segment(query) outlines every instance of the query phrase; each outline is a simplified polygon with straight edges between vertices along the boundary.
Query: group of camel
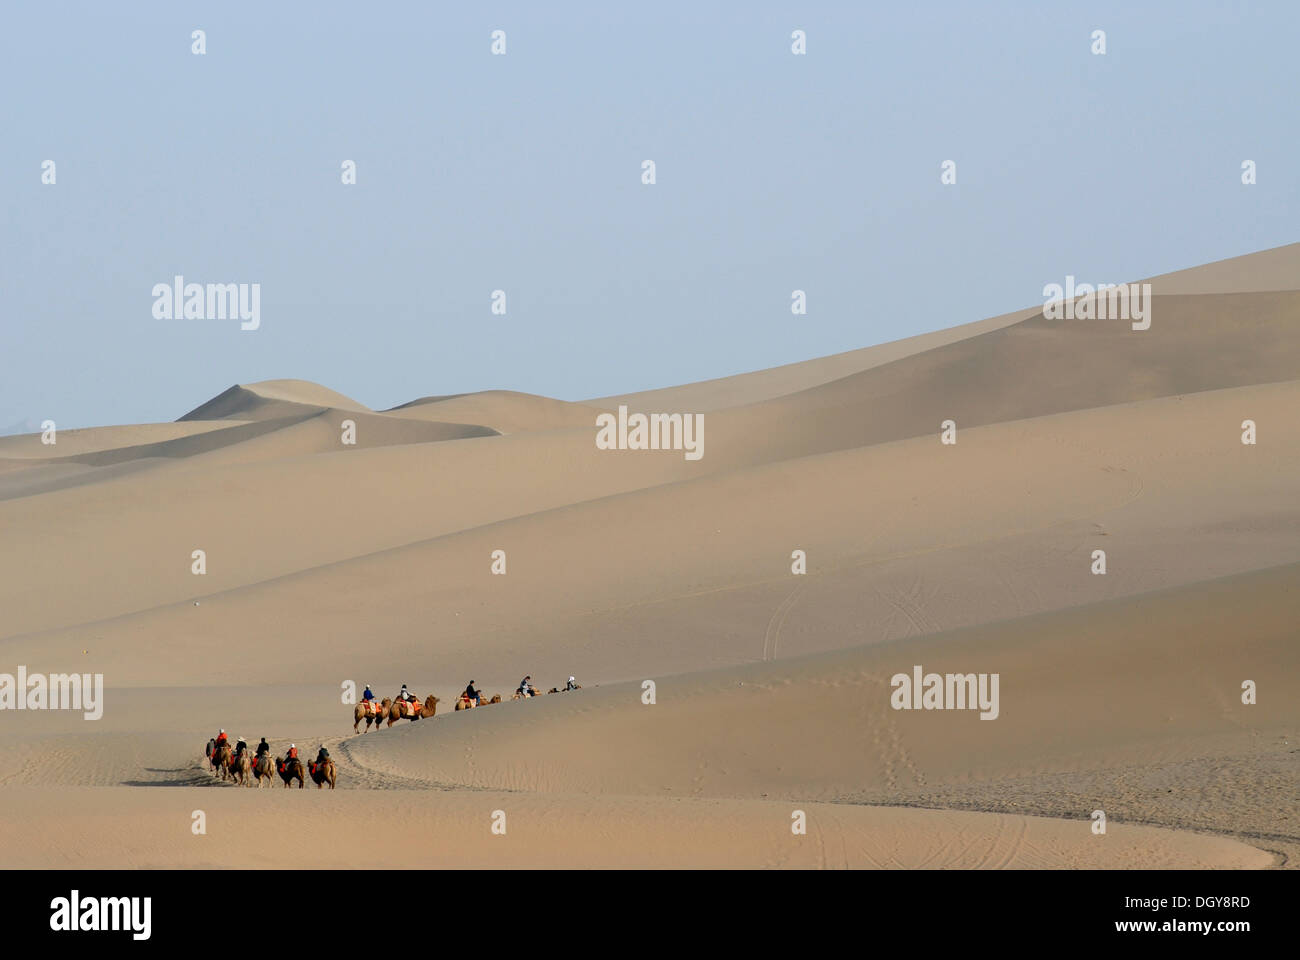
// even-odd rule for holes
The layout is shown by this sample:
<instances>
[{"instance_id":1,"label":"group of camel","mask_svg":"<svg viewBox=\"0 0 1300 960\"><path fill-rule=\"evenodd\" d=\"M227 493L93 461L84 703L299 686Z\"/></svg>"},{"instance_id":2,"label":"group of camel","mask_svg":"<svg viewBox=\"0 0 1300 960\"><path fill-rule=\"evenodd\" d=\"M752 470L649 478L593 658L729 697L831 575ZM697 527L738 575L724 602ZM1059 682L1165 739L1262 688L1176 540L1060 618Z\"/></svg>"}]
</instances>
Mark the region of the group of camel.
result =
<instances>
[{"instance_id":1,"label":"group of camel","mask_svg":"<svg viewBox=\"0 0 1300 960\"><path fill-rule=\"evenodd\" d=\"M212 739L208 741L205 754L214 774L243 786L251 786L254 782L259 789L278 773L287 789L296 778L300 790L305 786L304 763L297 757L271 757L268 753L254 759L246 748L236 754L229 741ZM421 703L418 698L404 699L363 700L354 708L354 733L368 731L373 723L376 731L386 719L389 728L400 719L416 720L434 716L440 699L431 694ZM321 762L310 762L307 773L319 789L327 785L334 790L336 781L336 768L332 759L327 757ZM454 710L459 711L485 705L502 703L501 694L476 701L463 693L458 697ZM364 719L367 731L359 731L358 727ZM524 699L524 695L517 691L512 699ZM553 687L548 693L563 692Z\"/></svg>"},{"instance_id":2,"label":"group of camel","mask_svg":"<svg viewBox=\"0 0 1300 960\"><path fill-rule=\"evenodd\" d=\"M388 728L401 719L415 720L435 715L440 698L430 694L422 704L418 701L395 700L386 697L382 701L364 700L354 707L354 733L368 732L372 723L377 731L386 719ZM458 712L479 706L502 703L503 697L499 694L493 695L490 699L484 698L476 701L462 692L457 699L454 710ZM513 700L525 699L524 695L517 691L512 697ZM366 722L365 731L358 729L362 721ZM557 688L552 688L548 693L564 692ZM535 690L530 696L538 695Z\"/></svg>"},{"instance_id":3,"label":"group of camel","mask_svg":"<svg viewBox=\"0 0 1300 960\"><path fill-rule=\"evenodd\" d=\"M236 754L228 740L209 740L205 753L214 774L243 786L251 786L254 781L259 789L270 781L277 771L287 789L293 780L297 779L299 790L304 787L304 764L298 757L285 758L279 757L272 758L269 753L254 759L246 749ZM333 760L327 757L322 763L311 762L309 766L309 776L320 790L328 783L329 789L335 789L336 770Z\"/></svg>"},{"instance_id":4,"label":"group of camel","mask_svg":"<svg viewBox=\"0 0 1300 960\"><path fill-rule=\"evenodd\" d=\"M388 728L400 719L417 720L423 717L431 717L435 715L440 698L431 694L422 703L417 699L409 700L385 698L381 701L363 700L354 707L354 733L359 732L358 726L364 719L367 732L372 724L378 729L386 719ZM491 702L500 702L501 698L498 694ZM456 710L463 709L458 702Z\"/></svg>"}]
</instances>

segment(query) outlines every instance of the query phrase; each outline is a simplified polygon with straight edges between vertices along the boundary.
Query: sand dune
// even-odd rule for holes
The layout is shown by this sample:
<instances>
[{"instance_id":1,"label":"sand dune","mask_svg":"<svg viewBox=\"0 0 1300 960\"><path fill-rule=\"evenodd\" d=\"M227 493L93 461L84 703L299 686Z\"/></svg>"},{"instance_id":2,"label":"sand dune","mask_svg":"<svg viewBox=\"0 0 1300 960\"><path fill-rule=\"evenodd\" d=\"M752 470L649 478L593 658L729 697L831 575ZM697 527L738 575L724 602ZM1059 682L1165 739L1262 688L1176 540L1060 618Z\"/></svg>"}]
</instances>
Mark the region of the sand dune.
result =
<instances>
[{"instance_id":1,"label":"sand dune","mask_svg":"<svg viewBox=\"0 0 1300 960\"><path fill-rule=\"evenodd\" d=\"M880 345L750 373L588 401L595 406L613 406L621 402L657 409L709 411L767 400L798 392L946 345L998 330L1041 314L1041 303L1031 307L998 316ZM1133 282L1150 282L1155 295L1252 293L1266 291L1294 291L1300 288L1300 242L1148 278L1128 278Z\"/></svg>"},{"instance_id":2,"label":"sand dune","mask_svg":"<svg viewBox=\"0 0 1300 960\"><path fill-rule=\"evenodd\" d=\"M0 790L0 865L7 867L283 867L287 861L303 867L354 869L359 862L423 868L534 867L575 861L595 867L800 868L962 868L1055 867L1067 862L1082 867L1264 867L1275 861L1269 854L1234 840L1117 824L1105 838L1091 837L1087 822L1070 823L1030 817L807 804L808 835L792 836L789 804L746 801L684 802L651 798L556 797L490 793L436 794L437 803L426 802L429 791L386 794L381 804L372 795L222 790L137 790L114 788L63 790L48 798L28 787ZM16 823L58 826L37 855ZM208 834L191 836L188 824L195 803L207 814ZM489 832L494 810L506 813L505 836ZM173 822L179 829L140 830L140 824ZM297 838L293 844L267 840L275 836Z\"/></svg>"},{"instance_id":3,"label":"sand dune","mask_svg":"<svg viewBox=\"0 0 1300 960\"><path fill-rule=\"evenodd\" d=\"M306 380L236 385L172 423L61 431L55 447L31 435L0 440L0 671L103 672L107 686L104 718L6 710L0 750L0 847L5 865L262 866L377 864L432 866L1262 867L1300 862L1296 799L1300 542L1300 345L1300 244L1155 277L1152 328L1137 333L1126 322L1046 321L1038 307L845 354L706 382L577 403L503 390L425 397L382 412ZM335 793L215 789L198 751L219 725L252 738L330 747L341 769ZM705 412L704 454L597 450L594 417L622 401L643 412ZM889 678L913 668L999 674L1000 714L891 710ZM402 683L443 698L438 718L354 738L346 682L391 694ZM583 691L455 714L450 703L468 680L507 696L526 672L545 690L576 673ZM270 848L254 838L281 830L339 837L329 848ZM189 812L202 806L211 816L207 839L188 833ZM1102 807L1112 822L1106 837L1091 833L1089 815ZM791 810L808 813L808 836L790 834ZM506 838L487 829L495 809L511 818ZM942 420L957 421L957 444L940 443ZM1258 683L1258 703L1241 703L1244 680ZM642 681L656 681L657 703L642 704ZM1258 442L1242 444L1243 420L1255 421Z\"/></svg>"},{"instance_id":4,"label":"sand dune","mask_svg":"<svg viewBox=\"0 0 1300 960\"><path fill-rule=\"evenodd\" d=\"M1126 321L1057 321L1037 316L975 338L944 346L795 394L715 415L710 421L714 452L726 458L739 438L764 435L763 458L798 456L934 433L950 418L961 428L1216 389L1291 380L1300 369L1300 340L1293 335L1300 323L1300 292L1155 297L1151 330L1134 332ZM805 425L814 418L820 429L811 432Z\"/></svg>"},{"instance_id":5,"label":"sand dune","mask_svg":"<svg viewBox=\"0 0 1300 960\"><path fill-rule=\"evenodd\" d=\"M1148 278L1155 294L1226 294L1268 291L1293 291L1300 288L1300 242L1261 251Z\"/></svg>"},{"instance_id":6,"label":"sand dune","mask_svg":"<svg viewBox=\"0 0 1300 960\"><path fill-rule=\"evenodd\" d=\"M512 682L538 662L565 676L578 661L608 677L623 667L689 670L767 656L772 611L796 588L813 600L781 625L780 650L788 655L976 623L1300 560L1300 528L1288 514L1300 471L1300 441L1283 434L1254 449L1238 442L1241 410L1253 412L1261 424L1279 423L1300 400L1300 382L1205 393L972 429L952 448L922 437L604 497L459 531L210 595L198 611L185 599L125 618L11 641L11 649L36 652L50 645L81 648L84 635L94 635L97 669L114 670L128 683L161 684L192 654L223 661L208 673L213 682L231 683L246 656L313 682L334 676L331 657L303 658L302 651L350 650L362 637L383 636L386 642L369 655L375 669L397 670L436 642L439 670ZM182 648L139 656L127 638L143 633L187 638ZM912 600L891 587L894 568L917 569L933 571ZM136 586L155 595L170 583L196 597L187 562L171 579ZM212 529L206 537L225 552L252 533ZM1113 569L1104 577L1090 574L1090 552L1107 549ZM790 576L791 552L799 548L810 558L807 578ZM508 575L490 573L492 550L507 550ZM523 654L522 635L545 637L532 654ZM1018 568L987 560L1006 549ZM257 570L258 557L239 561L244 577ZM1214 531L1251 530L1247 543ZM1239 496L1221 496L1229 482Z\"/></svg>"},{"instance_id":7,"label":"sand dune","mask_svg":"<svg viewBox=\"0 0 1300 960\"><path fill-rule=\"evenodd\" d=\"M384 412L393 416L421 420L432 419L485 424L501 434L512 434L527 431L590 427L599 411L596 407L511 391L486 391L455 396L423 398Z\"/></svg>"},{"instance_id":8,"label":"sand dune","mask_svg":"<svg viewBox=\"0 0 1300 960\"><path fill-rule=\"evenodd\" d=\"M749 373L586 401L590 405L608 409L624 402L637 408L703 412L756 403L804 390L945 345L981 335L1024 320L1037 313L1040 308L1032 308L888 343Z\"/></svg>"},{"instance_id":9,"label":"sand dune","mask_svg":"<svg viewBox=\"0 0 1300 960\"><path fill-rule=\"evenodd\" d=\"M299 380L271 380L245 386L235 385L181 417L181 421L220 419L255 420L291 415L300 407L330 407L365 413L368 408L345 396L318 384Z\"/></svg>"},{"instance_id":10,"label":"sand dune","mask_svg":"<svg viewBox=\"0 0 1300 960\"><path fill-rule=\"evenodd\" d=\"M642 681L633 681L449 716L348 742L348 756L367 769L433 782L505 790L651 795L752 797L793 795L821 801L906 796L925 788L1178 754L1201 737L1243 735L1242 740L1285 733L1300 695L1300 676L1294 670L1294 625L1300 617L1300 563L1232 577L918 638L744 666L656 678L655 705L642 703ZM890 709L890 678L918 664L928 671L1000 673L1000 710L994 719L982 722L977 711ZM1241 682L1251 678L1268 694L1252 707L1240 703ZM1290 783L1252 784L1284 801ZM555 743L583 743L582 750L556 750Z\"/></svg>"}]
</instances>

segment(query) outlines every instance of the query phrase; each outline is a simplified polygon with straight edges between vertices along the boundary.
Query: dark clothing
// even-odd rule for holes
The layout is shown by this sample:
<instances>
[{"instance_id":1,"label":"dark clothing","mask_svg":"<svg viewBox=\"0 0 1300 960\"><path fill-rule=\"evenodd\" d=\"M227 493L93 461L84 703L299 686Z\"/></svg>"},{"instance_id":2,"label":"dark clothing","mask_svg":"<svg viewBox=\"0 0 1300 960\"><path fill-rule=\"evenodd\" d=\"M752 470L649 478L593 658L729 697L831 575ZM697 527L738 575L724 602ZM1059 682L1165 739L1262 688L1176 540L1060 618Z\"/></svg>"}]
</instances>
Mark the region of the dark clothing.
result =
<instances>
[{"instance_id":1,"label":"dark clothing","mask_svg":"<svg viewBox=\"0 0 1300 960\"><path fill-rule=\"evenodd\" d=\"M245 751L247 746L245 742L241 740L237 742L234 753L237 757Z\"/></svg>"},{"instance_id":2,"label":"dark clothing","mask_svg":"<svg viewBox=\"0 0 1300 960\"><path fill-rule=\"evenodd\" d=\"M368 686L363 693L363 701L369 701L375 699L373 692L372 692Z\"/></svg>"},{"instance_id":3,"label":"dark clothing","mask_svg":"<svg viewBox=\"0 0 1300 960\"><path fill-rule=\"evenodd\" d=\"M256 748L255 756L260 758L260 757L269 752L269 744L263 739Z\"/></svg>"},{"instance_id":4,"label":"dark clothing","mask_svg":"<svg viewBox=\"0 0 1300 960\"><path fill-rule=\"evenodd\" d=\"M465 691L465 696L469 699L471 699L477 702L481 697L481 693L470 684Z\"/></svg>"},{"instance_id":5,"label":"dark clothing","mask_svg":"<svg viewBox=\"0 0 1300 960\"><path fill-rule=\"evenodd\" d=\"M316 759L316 763L319 764L329 757L329 753L325 748L321 747L319 751Z\"/></svg>"}]
</instances>

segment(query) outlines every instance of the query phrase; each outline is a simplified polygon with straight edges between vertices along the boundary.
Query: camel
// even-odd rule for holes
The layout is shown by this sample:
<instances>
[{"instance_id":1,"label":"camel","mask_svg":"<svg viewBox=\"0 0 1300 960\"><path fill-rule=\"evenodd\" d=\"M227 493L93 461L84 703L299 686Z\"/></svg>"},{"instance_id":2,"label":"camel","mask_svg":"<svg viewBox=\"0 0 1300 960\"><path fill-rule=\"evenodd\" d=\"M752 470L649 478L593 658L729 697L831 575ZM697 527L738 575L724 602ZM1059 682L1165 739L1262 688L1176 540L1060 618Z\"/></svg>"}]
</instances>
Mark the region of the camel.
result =
<instances>
[{"instance_id":1,"label":"camel","mask_svg":"<svg viewBox=\"0 0 1300 960\"><path fill-rule=\"evenodd\" d=\"M390 698L384 698L382 702L370 701L363 701L357 704L354 710L354 733L358 733L358 726L364 718L367 732L373 722L376 731L387 716L392 702Z\"/></svg>"},{"instance_id":2,"label":"camel","mask_svg":"<svg viewBox=\"0 0 1300 960\"><path fill-rule=\"evenodd\" d=\"M418 720L422 717L433 717L436 712L436 706L440 699L430 694L422 704L418 702L412 703L399 699L394 701L388 712L387 726L391 727L398 719Z\"/></svg>"},{"instance_id":3,"label":"camel","mask_svg":"<svg viewBox=\"0 0 1300 960\"><path fill-rule=\"evenodd\" d=\"M232 756L228 764L231 778L243 786L249 786L248 778L252 767L248 751L244 750Z\"/></svg>"},{"instance_id":4,"label":"camel","mask_svg":"<svg viewBox=\"0 0 1300 960\"><path fill-rule=\"evenodd\" d=\"M333 760L327 757L322 763L311 762L310 767L310 776L320 790L327 782L331 790L335 789L336 775L336 770Z\"/></svg>"},{"instance_id":5,"label":"camel","mask_svg":"<svg viewBox=\"0 0 1300 960\"><path fill-rule=\"evenodd\" d=\"M467 697L462 693L458 698L454 710L457 711L471 709L476 706L486 705L499 703L503 700L500 694L495 695L490 699L482 698L476 702Z\"/></svg>"},{"instance_id":6,"label":"camel","mask_svg":"<svg viewBox=\"0 0 1300 960\"><path fill-rule=\"evenodd\" d=\"M304 787L303 765L299 758L295 757L286 762L283 758L277 758L276 763L277 768L286 788L291 787L291 781L297 778L299 790Z\"/></svg>"},{"instance_id":7,"label":"camel","mask_svg":"<svg viewBox=\"0 0 1300 960\"><path fill-rule=\"evenodd\" d=\"M252 772L259 789L270 781L275 769L272 759L269 754L265 754L253 762L252 767Z\"/></svg>"},{"instance_id":8,"label":"camel","mask_svg":"<svg viewBox=\"0 0 1300 960\"><path fill-rule=\"evenodd\" d=\"M230 745L227 741L223 741L216 745L212 754L209 759L215 770L219 770L222 780L229 778L229 765L232 753Z\"/></svg>"}]
</instances>

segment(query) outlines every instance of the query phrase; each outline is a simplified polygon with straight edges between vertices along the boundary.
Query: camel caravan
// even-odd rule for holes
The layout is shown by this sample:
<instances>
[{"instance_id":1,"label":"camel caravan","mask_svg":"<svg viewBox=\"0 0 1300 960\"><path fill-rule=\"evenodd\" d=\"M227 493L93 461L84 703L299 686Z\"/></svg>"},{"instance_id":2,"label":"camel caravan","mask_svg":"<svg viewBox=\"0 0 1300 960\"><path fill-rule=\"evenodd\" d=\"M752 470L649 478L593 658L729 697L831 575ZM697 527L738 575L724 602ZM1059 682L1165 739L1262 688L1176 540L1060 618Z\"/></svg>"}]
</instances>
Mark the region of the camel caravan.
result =
<instances>
[{"instance_id":1,"label":"camel caravan","mask_svg":"<svg viewBox=\"0 0 1300 960\"><path fill-rule=\"evenodd\" d=\"M246 787L255 785L260 789L278 775L287 789L296 781L300 790L308 777L320 788L336 789L337 769L326 748L322 745L315 760L305 766L298 754L296 744L291 743L284 756L272 757L268 743L264 736L251 756L244 738L236 738L233 745L224 729L206 743L205 756L213 776ZM412 721L435 716L439 698L431 694L421 702L404 684L396 697L377 700L367 683L361 702L354 707L354 733L368 732L372 724L377 731L385 720L388 727L403 719ZM503 702L499 693L487 700L472 680L457 699L454 710L459 711ZM539 691L532 685L531 676L525 676L511 699L518 700L539 696ZM552 694L582 689L571 675L564 688L553 687L547 692ZM363 720L366 725L364 732L358 728Z\"/></svg>"},{"instance_id":2,"label":"camel caravan","mask_svg":"<svg viewBox=\"0 0 1300 960\"><path fill-rule=\"evenodd\" d=\"M434 716L440 699L430 694L421 705L417 697L409 694L405 684L395 699L385 698L378 701L367 683L361 701L354 707L354 733L368 732L372 725L378 730L386 720L388 728L401 719L415 720ZM502 695L497 694L488 699L475 686L476 681L471 680L464 691L458 696L454 708L456 712L481 706L502 703ZM526 676L512 696L512 700L519 700L540 695L537 689L532 685L531 676ZM553 687L548 693L559 693L582 688L571 675L564 688ZM360 730L360 724L364 721L366 729Z\"/></svg>"},{"instance_id":3,"label":"camel caravan","mask_svg":"<svg viewBox=\"0 0 1300 960\"><path fill-rule=\"evenodd\" d=\"M334 790L337 777L336 767L326 748L322 745L315 760L307 765L306 771L295 744L291 743L284 756L272 757L267 740L263 737L251 758L244 738L236 738L234 747L223 728L216 737L208 741L205 754L213 775L246 787L256 784L259 789L272 781L272 777L278 775L287 789L296 780L300 790L304 787L305 778L309 776L319 789L327 785Z\"/></svg>"}]
</instances>

